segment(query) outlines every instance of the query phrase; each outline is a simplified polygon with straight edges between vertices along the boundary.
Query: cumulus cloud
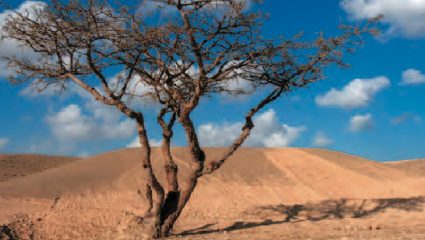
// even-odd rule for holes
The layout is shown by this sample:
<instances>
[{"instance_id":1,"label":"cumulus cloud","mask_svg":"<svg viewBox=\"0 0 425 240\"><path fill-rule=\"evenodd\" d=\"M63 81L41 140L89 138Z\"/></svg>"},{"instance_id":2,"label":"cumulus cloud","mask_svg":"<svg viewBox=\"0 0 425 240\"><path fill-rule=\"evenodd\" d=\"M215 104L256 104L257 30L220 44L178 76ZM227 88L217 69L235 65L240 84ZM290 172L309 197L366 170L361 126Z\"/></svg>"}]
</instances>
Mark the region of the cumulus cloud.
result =
<instances>
[{"instance_id":1,"label":"cumulus cloud","mask_svg":"<svg viewBox=\"0 0 425 240\"><path fill-rule=\"evenodd\" d=\"M1 151L4 147L5 149L5 146L9 143L9 139L7 138L0 138L0 149Z\"/></svg>"},{"instance_id":2,"label":"cumulus cloud","mask_svg":"<svg viewBox=\"0 0 425 240\"><path fill-rule=\"evenodd\" d=\"M425 75L421 73L421 71L413 69L408 69L402 72L402 80L400 83L400 85L406 85L421 84L425 83Z\"/></svg>"},{"instance_id":3,"label":"cumulus cloud","mask_svg":"<svg viewBox=\"0 0 425 240\"><path fill-rule=\"evenodd\" d=\"M361 115L356 115L354 116L350 119L349 128L350 131L357 132L366 130L371 129L374 127L374 124L372 120L372 116L369 112L369 114Z\"/></svg>"},{"instance_id":4,"label":"cumulus cloud","mask_svg":"<svg viewBox=\"0 0 425 240\"><path fill-rule=\"evenodd\" d=\"M389 37L392 36L401 36L409 38L425 37L425 1L419 0L344 0L340 2L341 7L345 10L351 19L358 20L369 19L383 13L385 17L381 20L381 22L390 26L385 32L384 35Z\"/></svg>"},{"instance_id":5,"label":"cumulus cloud","mask_svg":"<svg viewBox=\"0 0 425 240\"><path fill-rule=\"evenodd\" d=\"M119 122L120 118L105 109L102 110L96 109L94 116L85 115L79 105L71 104L62 109L54 115L46 117L46 121L51 125L53 133L56 137L62 140L80 140L103 139L123 139L128 138L133 135L136 129L134 122L128 118Z\"/></svg>"},{"instance_id":6,"label":"cumulus cloud","mask_svg":"<svg viewBox=\"0 0 425 240\"><path fill-rule=\"evenodd\" d=\"M58 97L63 100L68 98L75 94L77 89L80 88L73 87L70 89L63 90L62 92L59 92L59 88L53 84L52 84L48 86L47 87L45 83L39 83L38 85L36 84L38 80L34 80L25 86L19 93L20 96L30 98L44 97L48 98L53 97ZM68 86L73 84L74 83L68 82L66 85Z\"/></svg>"},{"instance_id":7,"label":"cumulus cloud","mask_svg":"<svg viewBox=\"0 0 425 240\"><path fill-rule=\"evenodd\" d=\"M142 96L146 95L148 93L152 93L154 92L154 88L144 83L139 75L135 74L133 74L127 86L126 93L129 94L133 95ZM120 79L125 79L126 76L127 78L128 73L127 73L123 70L116 74L111 77L108 78L108 82L111 89L115 89L115 92L118 94L123 86L124 86L124 82L119 80ZM124 95L123 100L125 102L128 104L131 104L131 97ZM159 74L159 72L156 72L156 73L152 75Z\"/></svg>"},{"instance_id":8,"label":"cumulus cloud","mask_svg":"<svg viewBox=\"0 0 425 240\"><path fill-rule=\"evenodd\" d=\"M254 117L253 120L255 126L247 140L246 140L242 146L247 147L284 147L288 146L296 140L300 135L302 131L306 130L305 126L293 127L280 123L276 115L275 111L272 109ZM210 123L201 125L198 130L199 142L204 146L212 147L213 146L228 146L234 142L241 133L241 129L245 122L237 122L232 124L228 123L225 123L221 125Z\"/></svg>"},{"instance_id":9,"label":"cumulus cloud","mask_svg":"<svg viewBox=\"0 0 425 240\"><path fill-rule=\"evenodd\" d=\"M323 106L334 106L346 109L352 109L366 106L371 102L375 94L384 88L390 86L390 80L386 77L381 76L370 79L355 79L345 86L340 90L333 88L328 92L321 96L316 96L316 104Z\"/></svg>"},{"instance_id":10,"label":"cumulus cloud","mask_svg":"<svg viewBox=\"0 0 425 240\"><path fill-rule=\"evenodd\" d=\"M126 145L127 148L140 147L140 143L139 138L137 135L130 143ZM152 147L157 147L162 146L162 141L153 139L149 139L149 145Z\"/></svg>"},{"instance_id":11,"label":"cumulus cloud","mask_svg":"<svg viewBox=\"0 0 425 240\"><path fill-rule=\"evenodd\" d=\"M16 69L12 69L7 66L7 61L3 61L3 57L7 56L8 57L16 55L17 56L25 56L25 58L30 60L34 60L40 57L41 55L35 52L28 47L19 47L20 44L15 40L11 39L4 39L0 44L0 78L11 75L14 75ZM25 1L16 9L16 11L25 15L25 9L27 9L29 14L28 17L31 19L35 19L35 13L32 7L34 5L38 10L42 10L44 7L39 4L45 4L44 2L36 1ZM0 30L2 29L9 14L13 17L15 17L18 15L11 10L4 10L0 15Z\"/></svg>"},{"instance_id":12,"label":"cumulus cloud","mask_svg":"<svg viewBox=\"0 0 425 240\"><path fill-rule=\"evenodd\" d=\"M246 100L246 96L254 90L254 88L251 82L246 80L239 77L234 77L227 81L222 81L219 85L231 91L243 91L245 94L233 96L225 92L221 92L217 95L224 98L225 96L228 103L236 100ZM139 96L154 92L153 87L145 84L142 80L139 75L133 75L128 85L127 93L133 95L137 95ZM124 76L125 72L121 71L109 78L108 81L111 87L118 90L123 86L123 82L118 79ZM199 78L199 69L194 64L185 72L190 76L195 79ZM179 60L172 64L170 72L173 73L177 72L183 65L182 61ZM123 101L131 105L133 97L124 96ZM235 63L234 61L229 62L225 69ZM154 76L158 76L160 74L160 70L153 73ZM214 71L207 76L211 77L217 71ZM181 83L178 79L175 83L176 85L180 85ZM150 105L155 108L158 107L156 104Z\"/></svg>"},{"instance_id":13,"label":"cumulus cloud","mask_svg":"<svg viewBox=\"0 0 425 240\"><path fill-rule=\"evenodd\" d=\"M21 41L13 40L15 39L5 38L0 44L0 78L8 76L16 76L16 69L9 68L7 65L7 61L1 59L6 56L8 57L15 56L19 59L23 59L28 60L35 64L43 63L41 61L33 61L39 59L42 55L33 51L29 46L23 45ZM23 14L23 16L27 16L26 12L28 12L28 18L39 23L45 23L47 19L43 18L37 19L36 14L33 8L35 7L38 11L42 11L48 3L40 1L24 1L18 8L14 9L17 12ZM19 16L11 10L4 10L0 15L0 29L2 34L6 33L2 31L3 27L6 23L6 19L11 19L8 15L14 18ZM80 60L80 64L86 64L86 57L84 56L85 50L81 49L76 52L73 57ZM43 62L46 60L50 64L55 64L58 59L57 54L47 58L43 56ZM61 60L64 62L65 68L69 69L71 56L63 55ZM56 88L50 86L40 94L44 95L53 94ZM32 95L33 91L27 88L20 94L28 95ZM43 85L39 85L36 89L40 89L44 87ZM108 47L108 41L104 40L104 44ZM50 25L50 29L54 30L56 28ZM99 15L100 18L105 18L105 15ZM108 9L110 8L107 4L104 8ZM113 24L120 24L116 20ZM97 41L96 45L100 44ZM36 79L33 83L37 81Z\"/></svg>"},{"instance_id":14,"label":"cumulus cloud","mask_svg":"<svg viewBox=\"0 0 425 240\"><path fill-rule=\"evenodd\" d=\"M162 3L150 1L143 1L142 5L139 7L137 11L140 13L145 14L149 13L150 11L154 14L158 11L164 16L168 16L172 14L176 14L178 11L176 7L174 6L165 5Z\"/></svg>"},{"instance_id":15,"label":"cumulus cloud","mask_svg":"<svg viewBox=\"0 0 425 240\"><path fill-rule=\"evenodd\" d=\"M247 101L254 93L257 93L263 90L262 86L255 89L251 81L249 81L241 77L238 77L230 73L228 81L219 82L218 86L222 87L230 91L235 92L240 92L235 95L230 94L226 92L221 92L218 94L221 98L221 103L231 103L236 101L243 102ZM224 66L224 70L238 63L240 61L231 61ZM215 68L210 75L212 76L217 73L218 69L219 68ZM242 69L238 69L234 72L241 75Z\"/></svg>"},{"instance_id":16,"label":"cumulus cloud","mask_svg":"<svg viewBox=\"0 0 425 240\"><path fill-rule=\"evenodd\" d=\"M315 136L313 140L313 145L315 146L322 147L327 146L333 143L333 140L328 138L327 137L323 131L317 131Z\"/></svg>"}]
</instances>

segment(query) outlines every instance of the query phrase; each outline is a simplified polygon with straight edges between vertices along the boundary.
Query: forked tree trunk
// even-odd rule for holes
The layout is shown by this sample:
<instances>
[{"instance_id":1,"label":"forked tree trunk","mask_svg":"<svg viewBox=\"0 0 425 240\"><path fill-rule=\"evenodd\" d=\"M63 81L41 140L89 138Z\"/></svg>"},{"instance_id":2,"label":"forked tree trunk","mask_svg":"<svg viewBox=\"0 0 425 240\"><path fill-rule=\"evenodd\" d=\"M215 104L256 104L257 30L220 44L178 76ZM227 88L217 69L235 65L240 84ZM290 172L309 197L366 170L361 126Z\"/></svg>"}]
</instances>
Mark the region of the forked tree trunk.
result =
<instances>
[{"instance_id":1,"label":"forked tree trunk","mask_svg":"<svg viewBox=\"0 0 425 240\"><path fill-rule=\"evenodd\" d=\"M157 120L160 125L163 129L163 134L162 151L164 159L165 165L165 170L167 181L168 191L163 205L161 211L160 221L161 227L166 219L177 210L177 206L180 196L180 192L179 188L177 175L178 171L178 167L174 162L170 151L171 145L171 139L173 135L172 129L176 119L176 112L173 112L168 126L165 122L163 118L169 106L168 105L160 111L158 115Z\"/></svg>"},{"instance_id":2,"label":"forked tree trunk","mask_svg":"<svg viewBox=\"0 0 425 240\"><path fill-rule=\"evenodd\" d=\"M187 109L183 109L180 116L180 121L185 130L186 134L189 144L189 149L191 157L190 162L190 166L191 168L188 176L185 182L184 187L181 192L177 203L177 207L175 211L164 220L161 231L161 235L164 237L168 236L175 223L188 201L197 184L199 176L203 169L205 158L204 152L200 149L198 140L193 123L189 116L190 111Z\"/></svg>"}]
</instances>

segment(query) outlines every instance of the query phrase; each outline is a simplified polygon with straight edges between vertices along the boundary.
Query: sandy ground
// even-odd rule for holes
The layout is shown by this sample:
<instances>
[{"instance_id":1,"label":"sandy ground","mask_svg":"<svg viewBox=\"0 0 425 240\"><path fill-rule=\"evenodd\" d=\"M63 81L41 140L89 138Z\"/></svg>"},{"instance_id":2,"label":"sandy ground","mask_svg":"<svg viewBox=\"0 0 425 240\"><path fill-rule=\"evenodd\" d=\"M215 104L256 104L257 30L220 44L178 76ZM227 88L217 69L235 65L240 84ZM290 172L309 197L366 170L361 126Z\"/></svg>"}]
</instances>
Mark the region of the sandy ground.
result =
<instances>
[{"instance_id":1,"label":"sandy ground","mask_svg":"<svg viewBox=\"0 0 425 240\"><path fill-rule=\"evenodd\" d=\"M170 239L368 239L425 239L425 215L422 210L425 199L425 160L416 160L382 163L342 153L320 149L306 148L241 148L216 172L202 178L177 223ZM139 217L143 213L146 202L139 190L143 180L143 173L140 165L141 151L137 148L117 150L86 158L74 158L34 155L0 155L0 213L0 239L147 239L144 233L145 221ZM172 153L179 168L179 178L184 179L188 169L188 148L173 148ZM166 183L160 148L153 148L152 161L155 173L162 184ZM225 148L205 148L207 161L219 157Z\"/></svg>"}]
</instances>

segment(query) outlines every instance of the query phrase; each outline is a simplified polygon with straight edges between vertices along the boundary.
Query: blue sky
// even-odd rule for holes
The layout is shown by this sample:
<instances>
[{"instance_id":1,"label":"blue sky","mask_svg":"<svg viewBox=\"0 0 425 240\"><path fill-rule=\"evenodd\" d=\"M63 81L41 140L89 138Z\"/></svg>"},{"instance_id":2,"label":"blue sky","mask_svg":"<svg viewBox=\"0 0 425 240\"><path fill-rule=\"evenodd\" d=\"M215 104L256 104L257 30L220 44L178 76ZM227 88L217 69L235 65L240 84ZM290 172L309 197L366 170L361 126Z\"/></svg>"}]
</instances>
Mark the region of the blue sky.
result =
<instances>
[{"instance_id":1,"label":"blue sky","mask_svg":"<svg viewBox=\"0 0 425 240\"><path fill-rule=\"evenodd\" d=\"M425 157L425 151L422 145L425 140L425 109L422 96L425 84L425 68L422 57L425 53L425 0L341 0L318 1L311 0L289 1L265 0L263 5L248 2L245 12L260 10L271 14L270 19L265 21L262 30L265 38L276 38L282 35L289 38L300 31L305 31L302 40L314 40L318 31L323 31L326 37L339 35L338 25L362 23L367 19L383 12L386 16L378 26L385 31L379 39L369 36L365 37L365 45L352 54L346 54L344 58L352 67L344 70L334 67L325 68L326 79L294 92L277 100L258 113L254 121L255 127L250 138L244 146L263 147L320 147L352 154L379 161L388 161L421 158ZM87 156L135 145L136 132L135 123L121 115L117 110L104 106L82 90L71 84L61 97L50 88L40 95L31 85L12 86L5 77L10 71L3 60L0 60L0 153L34 153L79 156ZM244 115L268 92L266 88L251 96L236 99L222 96L203 100L192 115L202 146L229 146L240 133ZM145 115L148 135L153 146L161 143L161 130L155 121L159 106L151 105L140 107ZM0 56L20 54L31 57L32 52L18 50L16 43L6 41L0 44ZM187 146L185 135L181 127L176 125L173 146ZM29 2L17 0L6 0L5 3L16 9L29 6ZM105 74L112 79L121 69L115 68ZM6 15L5 8L0 8L0 27ZM129 7L137 1L120 1ZM168 9L164 9L166 15L175 14ZM113 8L118 7L111 1Z\"/></svg>"}]
</instances>

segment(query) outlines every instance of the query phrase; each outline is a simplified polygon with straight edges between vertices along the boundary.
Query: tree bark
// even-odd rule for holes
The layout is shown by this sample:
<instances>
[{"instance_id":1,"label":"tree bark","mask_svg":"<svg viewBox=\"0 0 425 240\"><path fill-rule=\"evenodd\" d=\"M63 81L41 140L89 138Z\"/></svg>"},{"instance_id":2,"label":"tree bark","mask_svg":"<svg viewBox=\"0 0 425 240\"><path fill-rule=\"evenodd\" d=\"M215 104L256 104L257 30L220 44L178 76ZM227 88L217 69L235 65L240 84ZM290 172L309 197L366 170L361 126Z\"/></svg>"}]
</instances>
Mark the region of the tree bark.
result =
<instances>
[{"instance_id":1,"label":"tree bark","mask_svg":"<svg viewBox=\"0 0 425 240\"><path fill-rule=\"evenodd\" d=\"M170 130L171 134L167 136L166 137L164 133L163 145L162 148L165 164L165 170L167 178L168 187L168 191L178 191L179 188L178 183L177 177L178 169L177 165L174 162L171 154L170 147L170 138L172 137L172 133Z\"/></svg>"},{"instance_id":2,"label":"tree bark","mask_svg":"<svg viewBox=\"0 0 425 240\"><path fill-rule=\"evenodd\" d=\"M160 224L162 226L167 218L172 214L177 211L177 207L179 200L180 196L180 192L179 188L177 175L178 171L178 167L174 162L171 154L170 147L171 138L174 133L170 130L166 130L163 135L164 136L162 148L165 164L165 170L167 179L168 191L164 202L161 211Z\"/></svg>"},{"instance_id":3,"label":"tree bark","mask_svg":"<svg viewBox=\"0 0 425 240\"><path fill-rule=\"evenodd\" d=\"M167 179L168 187L168 191L178 191L178 181L177 177L178 167L174 162L171 153L170 149L171 145L171 139L173 135L172 128L176 119L176 113L173 111L172 116L168 125L165 122L163 118L168 108L168 104L165 108L161 109L157 117L157 120L163 130L163 135L162 150L164 158L165 164L165 170Z\"/></svg>"},{"instance_id":4,"label":"tree bark","mask_svg":"<svg viewBox=\"0 0 425 240\"><path fill-rule=\"evenodd\" d=\"M252 121L252 117L261 109L268 104L279 98L283 91L283 88L277 86L272 92L255 107L250 110L245 117L245 124L242 128L242 133L234 142L223 155L220 159L210 162L203 173L199 173L202 175L210 174L219 168L243 143L247 139L251 132L254 127L254 125Z\"/></svg>"},{"instance_id":5,"label":"tree bark","mask_svg":"<svg viewBox=\"0 0 425 240\"><path fill-rule=\"evenodd\" d=\"M175 164L171 155L170 147L171 137L172 137L172 131L169 131L171 134L168 135L164 134L164 138L162 142L162 151L164 156L165 164L165 172L167 176L168 190L164 203L161 210L161 226L163 225L165 220L172 214L177 211L177 206L179 201L180 195L179 185L177 177L177 173L178 169L177 165Z\"/></svg>"},{"instance_id":6,"label":"tree bark","mask_svg":"<svg viewBox=\"0 0 425 240\"><path fill-rule=\"evenodd\" d=\"M153 221L152 226L149 226L149 233L152 237L157 238L161 236L161 226L160 215L162 207L164 200L164 190L160 184L157 180L153 172L151 162L150 160L151 156L151 151L147 136L146 131L144 124L143 118L137 118L137 127L139 136L140 144L147 156L141 158L143 168L146 173L147 183L148 187L154 190L157 196L154 200L147 199L153 204L151 211L144 217L151 217ZM146 196L149 197L149 189L147 189ZM150 194L151 199L153 194Z\"/></svg>"},{"instance_id":7,"label":"tree bark","mask_svg":"<svg viewBox=\"0 0 425 240\"><path fill-rule=\"evenodd\" d=\"M148 183L147 181L146 183L143 187L145 188L142 190L145 194L145 197L148 202L148 206L143 216L143 219L145 219L151 216L151 213L153 206L152 189ZM140 190L139 189L139 194L141 194Z\"/></svg>"},{"instance_id":8,"label":"tree bark","mask_svg":"<svg viewBox=\"0 0 425 240\"><path fill-rule=\"evenodd\" d=\"M171 139L173 135L172 128L175 122L176 118L176 112L173 112L168 126L165 122L163 118L169 106L168 105L160 111L158 115L157 120L163 129L163 135L162 150L164 158L165 166L165 170L167 181L168 191L163 205L161 211L160 224L163 225L165 220L172 214L177 210L177 205L179 201L180 196L180 192L179 188L177 175L178 171L178 167L174 162L170 151L171 145Z\"/></svg>"},{"instance_id":9,"label":"tree bark","mask_svg":"<svg viewBox=\"0 0 425 240\"><path fill-rule=\"evenodd\" d=\"M184 188L182 190L179 197L176 211L174 212L166 218L162 226L161 232L163 237L168 236L175 223L188 201L197 184L198 177L202 172L204 165L205 157L204 153L200 147L193 123L191 120L189 115L192 110L185 108L180 112L179 120L183 127L184 127L189 145L189 149L191 157L190 161L190 165L191 169L187 179L186 179Z\"/></svg>"}]
</instances>

